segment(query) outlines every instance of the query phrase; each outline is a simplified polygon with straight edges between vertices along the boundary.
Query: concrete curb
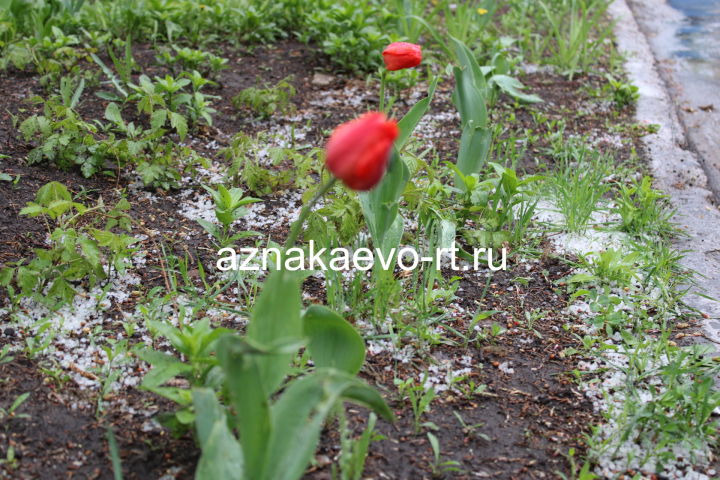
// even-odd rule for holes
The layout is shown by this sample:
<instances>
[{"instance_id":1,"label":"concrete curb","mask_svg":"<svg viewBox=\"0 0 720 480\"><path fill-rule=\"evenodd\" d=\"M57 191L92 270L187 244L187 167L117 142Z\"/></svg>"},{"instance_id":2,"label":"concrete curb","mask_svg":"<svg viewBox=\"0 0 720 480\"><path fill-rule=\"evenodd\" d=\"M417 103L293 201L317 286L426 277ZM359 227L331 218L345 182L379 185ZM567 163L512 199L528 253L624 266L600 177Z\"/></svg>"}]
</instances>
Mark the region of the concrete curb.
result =
<instances>
[{"instance_id":1,"label":"concrete curb","mask_svg":"<svg viewBox=\"0 0 720 480\"><path fill-rule=\"evenodd\" d=\"M708 180L697 155L687 147L688 142L665 82L658 72L654 55L647 39L640 29L635 17L625 0L614 0L608 11L616 23L614 30L618 49L626 54L625 68L632 83L638 87L640 95L637 106L636 118L639 123L660 125L659 132L642 138L655 179L656 186L666 192L677 211L675 220L688 235L675 241L677 249L686 252L682 265L697 272L697 285L685 299L687 303L707 316L704 326L708 338L720 345L720 302L707 299L697 293L720 299L720 210L710 202L714 195L708 188Z\"/></svg>"},{"instance_id":2,"label":"concrete curb","mask_svg":"<svg viewBox=\"0 0 720 480\"><path fill-rule=\"evenodd\" d=\"M685 59L676 57L673 52L686 50L687 46L676 35L676 30L687 28L688 20L684 15L663 0L626 0L656 59L656 66L670 94L689 145L699 157L708 181L708 185L715 196L715 204L720 201L720 160L717 154L720 149L720 136L716 135L720 127L720 115L713 104L718 102L716 82L711 81L704 75L690 72L699 68Z\"/></svg>"}]
</instances>

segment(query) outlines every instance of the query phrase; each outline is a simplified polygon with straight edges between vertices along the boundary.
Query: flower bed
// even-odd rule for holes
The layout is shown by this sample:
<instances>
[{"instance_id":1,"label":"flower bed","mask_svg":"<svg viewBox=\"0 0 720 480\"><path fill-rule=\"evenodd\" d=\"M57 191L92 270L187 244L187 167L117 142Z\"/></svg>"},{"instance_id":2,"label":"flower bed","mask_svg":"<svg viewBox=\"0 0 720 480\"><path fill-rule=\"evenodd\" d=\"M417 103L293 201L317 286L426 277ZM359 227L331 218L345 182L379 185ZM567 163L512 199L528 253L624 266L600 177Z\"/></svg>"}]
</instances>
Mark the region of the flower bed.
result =
<instances>
[{"instance_id":1,"label":"flower bed","mask_svg":"<svg viewBox=\"0 0 720 480\"><path fill-rule=\"evenodd\" d=\"M164 6L92 2L24 10L22 0L1 11L7 24L3 47L0 183L0 420L0 472L10 478L120 478L527 478L712 478L717 425L712 415L720 400L712 380L718 368L695 341L699 316L682 307L683 288L692 276L680 268L671 211L647 175L639 140L654 127L633 123L634 86L626 83L606 29L605 2L511 2L499 8L493 3L404 2L401 10L375 2L200 2L175 0ZM314 250L343 249L353 260L373 253L375 260L304 272L299 257ZM252 269L221 269L227 252L261 252L243 263ZM580 30L571 32L561 19L576 16Z\"/></svg>"}]
</instances>

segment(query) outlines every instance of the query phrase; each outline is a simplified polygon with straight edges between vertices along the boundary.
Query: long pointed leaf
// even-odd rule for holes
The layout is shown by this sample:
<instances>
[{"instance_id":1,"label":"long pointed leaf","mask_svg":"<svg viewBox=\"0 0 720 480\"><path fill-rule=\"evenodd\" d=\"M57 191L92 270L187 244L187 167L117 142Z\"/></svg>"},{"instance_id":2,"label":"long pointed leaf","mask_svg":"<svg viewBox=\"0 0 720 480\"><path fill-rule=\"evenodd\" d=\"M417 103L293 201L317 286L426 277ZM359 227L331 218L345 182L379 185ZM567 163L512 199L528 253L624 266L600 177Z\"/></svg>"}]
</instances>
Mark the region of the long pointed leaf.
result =
<instances>
[{"instance_id":1,"label":"long pointed leaf","mask_svg":"<svg viewBox=\"0 0 720 480\"><path fill-rule=\"evenodd\" d=\"M400 134L395 143L396 150L400 151L409 139L419 122L427 111L431 102L440 77L438 75L431 83L428 90L428 95L414 105L398 123Z\"/></svg>"},{"instance_id":2,"label":"long pointed leaf","mask_svg":"<svg viewBox=\"0 0 720 480\"><path fill-rule=\"evenodd\" d=\"M394 148L392 157L387 173L379 185L369 193L361 193L359 197L365 219L376 247L382 248L386 234L398 217L399 201L410 177L410 172L405 163Z\"/></svg>"},{"instance_id":3,"label":"long pointed leaf","mask_svg":"<svg viewBox=\"0 0 720 480\"><path fill-rule=\"evenodd\" d=\"M302 476L316 448L321 430L327 416L334 406L344 398L365 403L366 398L372 402L371 407L378 406L378 414L385 416L388 412L391 418L392 414L378 393L358 379L344 372L332 369L318 371L294 382L285 392L272 408L273 426L273 433L269 446L268 468L261 480L297 480ZM377 397L373 398L365 390L373 391ZM384 407L378 405L377 398Z\"/></svg>"}]
</instances>

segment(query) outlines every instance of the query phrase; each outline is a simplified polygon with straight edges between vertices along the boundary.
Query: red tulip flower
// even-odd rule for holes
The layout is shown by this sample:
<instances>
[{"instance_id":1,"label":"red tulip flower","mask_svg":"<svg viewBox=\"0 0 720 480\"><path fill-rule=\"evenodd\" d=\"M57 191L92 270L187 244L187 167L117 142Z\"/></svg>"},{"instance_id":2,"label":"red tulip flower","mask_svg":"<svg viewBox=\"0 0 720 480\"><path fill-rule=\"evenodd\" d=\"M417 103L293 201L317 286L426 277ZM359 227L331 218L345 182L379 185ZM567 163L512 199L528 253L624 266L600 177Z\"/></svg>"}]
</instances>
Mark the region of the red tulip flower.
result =
<instances>
[{"instance_id":1,"label":"red tulip flower","mask_svg":"<svg viewBox=\"0 0 720 480\"><path fill-rule=\"evenodd\" d=\"M326 146L326 164L331 173L346 184L350 189L362 191L370 190L379 183L385 172L395 140L399 134L397 123L393 120L388 120L383 113L375 112L369 112L356 119L341 125L334 130Z\"/></svg>"},{"instance_id":2,"label":"red tulip flower","mask_svg":"<svg viewBox=\"0 0 720 480\"><path fill-rule=\"evenodd\" d=\"M421 63L422 57L422 51L420 46L415 44L404 42L395 42L387 46L382 53L386 68L391 71L415 67Z\"/></svg>"}]
</instances>

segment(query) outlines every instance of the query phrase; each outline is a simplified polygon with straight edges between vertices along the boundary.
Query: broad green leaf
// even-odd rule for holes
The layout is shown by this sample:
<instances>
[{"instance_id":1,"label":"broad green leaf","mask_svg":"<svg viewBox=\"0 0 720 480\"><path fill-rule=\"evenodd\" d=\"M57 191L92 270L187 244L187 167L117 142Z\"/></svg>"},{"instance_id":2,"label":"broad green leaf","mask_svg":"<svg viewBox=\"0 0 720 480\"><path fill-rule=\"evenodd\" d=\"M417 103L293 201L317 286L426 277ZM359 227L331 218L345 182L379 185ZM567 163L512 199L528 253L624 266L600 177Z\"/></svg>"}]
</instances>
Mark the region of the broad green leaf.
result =
<instances>
[{"instance_id":1,"label":"broad green leaf","mask_svg":"<svg viewBox=\"0 0 720 480\"><path fill-rule=\"evenodd\" d=\"M361 368L365 358L365 345L363 339L353 326L339 315L326 307L318 305L313 305L307 309L303 317L304 334L309 340L307 347L314 362L317 367L333 367L351 374L356 374Z\"/></svg>"},{"instance_id":2,"label":"broad green leaf","mask_svg":"<svg viewBox=\"0 0 720 480\"><path fill-rule=\"evenodd\" d=\"M0 286L8 286L12 280L15 271L13 268L7 267L3 267L5 268L0 269Z\"/></svg>"},{"instance_id":3,"label":"broad green leaf","mask_svg":"<svg viewBox=\"0 0 720 480\"><path fill-rule=\"evenodd\" d=\"M468 71L455 66L454 72L456 87L453 95L455 100L456 106L460 114L462 124L464 129L470 123L481 126L486 126L488 121L488 116L486 104L486 100L481 91L476 85Z\"/></svg>"},{"instance_id":4,"label":"broad green leaf","mask_svg":"<svg viewBox=\"0 0 720 480\"><path fill-rule=\"evenodd\" d=\"M456 223L452 221L445 219L441 219L440 222L438 234L437 249L450 249L455 241L456 235Z\"/></svg>"},{"instance_id":5,"label":"broad green leaf","mask_svg":"<svg viewBox=\"0 0 720 480\"><path fill-rule=\"evenodd\" d=\"M197 222L201 225L204 230L216 239L220 238L222 234L218 226L212 223L202 219L197 219Z\"/></svg>"},{"instance_id":6,"label":"broad green leaf","mask_svg":"<svg viewBox=\"0 0 720 480\"><path fill-rule=\"evenodd\" d=\"M93 267L97 267L100 263L100 251L97 245L94 241L87 237L81 236L78 243L79 243L84 256Z\"/></svg>"},{"instance_id":7,"label":"broad green leaf","mask_svg":"<svg viewBox=\"0 0 720 480\"><path fill-rule=\"evenodd\" d=\"M476 313L473 318L472 323L475 324L480 321L485 319L491 317L491 316L502 312L495 310L491 310L487 311L484 311Z\"/></svg>"},{"instance_id":8,"label":"broad green leaf","mask_svg":"<svg viewBox=\"0 0 720 480\"><path fill-rule=\"evenodd\" d=\"M344 392L345 399L365 406L371 409L387 421L392 422L395 420L395 416L380 394L375 389L361 381L359 379L356 384L348 387Z\"/></svg>"},{"instance_id":9,"label":"broad green leaf","mask_svg":"<svg viewBox=\"0 0 720 480\"><path fill-rule=\"evenodd\" d=\"M296 480L301 478L317 446L319 435L328 414L338 402L344 399L360 402L373 408L378 407L380 415L392 417L392 413L377 392L352 375L333 369L322 369L293 382L272 407L273 428L268 450L267 468L262 480ZM368 392L374 392L374 397Z\"/></svg>"},{"instance_id":10,"label":"broad green leaf","mask_svg":"<svg viewBox=\"0 0 720 480\"><path fill-rule=\"evenodd\" d=\"M71 201L72 199L71 195L66 187L62 184L56 181L53 181L48 183L39 189L36 194L36 202L44 206L48 206L51 202L59 200Z\"/></svg>"},{"instance_id":11,"label":"broad green leaf","mask_svg":"<svg viewBox=\"0 0 720 480\"><path fill-rule=\"evenodd\" d=\"M189 353L183 347L184 341L179 328L175 327L168 323L157 321L148 320L147 325L152 333L161 335L168 339L173 346L182 353L185 354ZM142 355L148 354L144 350Z\"/></svg>"},{"instance_id":12,"label":"broad green leaf","mask_svg":"<svg viewBox=\"0 0 720 480\"><path fill-rule=\"evenodd\" d=\"M488 118L486 105L488 89L484 74L473 54L465 44L455 38L450 37L455 44L455 55L460 67L453 68L456 84L456 88L453 94L456 105L460 113L463 128L472 121L478 126L487 128Z\"/></svg>"},{"instance_id":13,"label":"broad green leaf","mask_svg":"<svg viewBox=\"0 0 720 480\"><path fill-rule=\"evenodd\" d=\"M40 281L40 278L37 273L33 270L29 268L23 267L19 267L17 270L16 280L18 285L24 293L28 293L32 291Z\"/></svg>"},{"instance_id":14,"label":"broad green leaf","mask_svg":"<svg viewBox=\"0 0 720 480\"><path fill-rule=\"evenodd\" d=\"M21 215L27 215L31 217L37 216L45 212L45 208L38 204L31 202L29 202L26 207L22 208L19 213Z\"/></svg>"},{"instance_id":15,"label":"broad green leaf","mask_svg":"<svg viewBox=\"0 0 720 480\"><path fill-rule=\"evenodd\" d=\"M475 84L481 93L485 93L487 86L484 73L471 50L462 42L455 37L449 36L455 45L455 53L456 59L464 71L468 73L469 77Z\"/></svg>"},{"instance_id":16,"label":"broad green leaf","mask_svg":"<svg viewBox=\"0 0 720 480\"><path fill-rule=\"evenodd\" d=\"M587 284L597 280L597 277L591 274L587 273L578 273L573 275L567 279L567 283L574 284Z\"/></svg>"},{"instance_id":17,"label":"broad green leaf","mask_svg":"<svg viewBox=\"0 0 720 480\"><path fill-rule=\"evenodd\" d=\"M54 219L59 217L69 210L74 207L75 203L67 200L54 200L47 205L47 213Z\"/></svg>"},{"instance_id":18,"label":"broad green leaf","mask_svg":"<svg viewBox=\"0 0 720 480\"><path fill-rule=\"evenodd\" d=\"M256 478L264 480L296 480L300 479L317 447L320 433L326 417L338 399L341 388L322 374L315 373L293 381L272 408L272 428L267 450L267 459L263 475ZM343 386L348 382L344 379Z\"/></svg>"},{"instance_id":19,"label":"broad green leaf","mask_svg":"<svg viewBox=\"0 0 720 480\"><path fill-rule=\"evenodd\" d=\"M367 224L376 247L383 248L387 232L393 225L398 215L399 201L410 178L410 172L402 158L398 154L394 148L388 170L379 185L370 192L360 194L359 199Z\"/></svg>"},{"instance_id":20,"label":"broad green leaf","mask_svg":"<svg viewBox=\"0 0 720 480\"><path fill-rule=\"evenodd\" d=\"M195 388L192 392L193 404L195 408L196 416L196 426L197 441L202 449L206 447L215 422L219 420L225 421L225 411L218 401L215 392L208 388Z\"/></svg>"},{"instance_id":21,"label":"broad green leaf","mask_svg":"<svg viewBox=\"0 0 720 480\"><path fill-rule=\"evenodd\" d=\"M152 130L158 130L163 127L167 119L167 110L161 109L152 113L150 122Z\"/></svg>"},{"instance_id":22,"label":"broad green leaf","mask_svg":"<svg viewBox=\"0 0 720 480\"><path fill-rule=\"evenodd\" d=\"M197 467L195 475L195 480L241 480L245 477L243 453L237 440L228 427L224 412L211 389L195 389L193 393L193 399L196 412L198 439L202 448L202 454Z\"/></svg>"},{"instance_id":23,"label":"broad green leaf","mask_svg":"<svg viewBox=\"0 0 720 480\"><path fill-rule=\"evenodd\" d=\"M157 366L163 368L172 365L178 364L185 365L182 361L170 354L149 348L141 350L137 350L135 354L143 361L148 363L153 366Z\"/></svg>"},{"instance_id":24,"label":"broad green leaf","mask_svg":"<svg viewBox=\"0 0 720 480\"><path fill-rule=\"evenodd\" d=\"M64 278L56 278L48 291L48 296L52 298L58 298L63 300L69 303L74 299L76 291L74 289L71 284L67 282Z\"/></svg>"},{"instance_id":25,"label":"broad green leaf","mask_svg":"<svg viewBox=\"0 0 720 480\"><path fill-rule=\"evenodd\" d=\"M178 422L183 425L191 425L195 424L196 416L194 412L189 408L187 407L182 409L175 412L175 417Z\"/></svg>"},{"instance_id":26,"label":"broad green leaf","mask_svg":"<svg viewBox=\"0 0 720 480\"><path fill-rule=\"evenodd\" d=\"M492 139L492 133L490 129L479 127L473 122L469 122L464 128L461 137L460 148L458 153L457 166L458 170L465 176L479 173L481 169L486 163ZM465 185L459 176L456 176L456 187L464 189Z\"/></svg>"},{"instance_id":27,"label":"broad green leaf","mask_svg":"<svg viewBox=\"0 0 720 480\"><path fill-rule=\"evenodd\" d=\"M157 395L165 398L181 406L188 406L192 404L191 392L187 388L175 387L142 387Z\"/></svg>"},{"instance_id":28,"label":"broad green leaf","mask_svg":"<svg viewBox=\"0 0 720 480\"><path fill-rule=\"evenodd\" d=\"M101 92L96 92L95 95L104 100L113 101L122 101L124 97L121 97L117 94L112 92L108 92L100 91Z\"/></svg>"},{"instance_id":29,"label":"broad green leaf","mask_svg":"<svg viewBox=\"0 0 720 480\"><path fill-rule=\"evenodd\" d=\"M111 101L106 108L104 116L108 120L116 124L124 127L125 125L124 121L121 114L120 110L117 104Z\"/></svg>"},{"instance_id":30,"label":"broad green leaf","mask_svg":"<svg viewBox=\"0 0 720 480\"><path fill-rule=\"evenodd\" d=\"M181 140L183 140L187 134L188 130L188 126L187 121L183 115L173 112L169 112L169 116L171 125L177 132Z\"/></svg>"},{"instance_id":31,"label":"broad green leaf","mask_svg":"<svg viewBox=\"0 0 720 480\"><path fill-rule=\"evenodd\" d=\"M264 284L263 289L253 309L247 331L247 335L250 340L262 345L272 345L280 341L298 341L302 336L301 307L302 309L300 283L305 274L283 270L278 270L270 273ZM262 380L263 390L268 397L280 386L289 369L294 354L284 354L266 355L257 358Z\"/></svg>"},{"instance_id":32,"label":"broad green leaf","mask_svg":"<svg viewBox=\"0 0 720 480\"><path fill-rule=\"evenodd\" d=\"M427 432L427 438L428 438L431 445L431 447L435 456L436 460L439 460L440 454L440 449L439 442L436 436L430 432Z\"/></svg>"},{"instance_id":33,"label":"broad green leaf","mask_svg":"<svg viewBox=\"0 0 720 480\"><path fill-rule=\"evenodd\" d=\"M106 247L111 245L114 243L115 235L110 231L97 229L93 229L92 232L93 235L100 245Z\"/></svg>"},{"instance_id":34,"label":"broad green leaf","mask_svg":"<svg viewBox=\"0 0 720 480\"><path fill-rule=\"evenodd\" d=\"M496 69L495 66L482 66L478 68L480 68L480 71L484 77L491 73Z\"/></svg>"},{"instance_id":35,"label":"broad green leaf","mask_svg":"<svg viewBox=\"0 0 720 480\"><path fill-rule=\"evenodd\" d=\"M204 189L212 196L214 203L222 208L225 206L223 205L222 204L222 196L219 189L217 191L206 185L201 185L203 189Z\"/></svg>"},{"instance_id":36,"label":"broad green leaf","mask_svg":"<svg viewBox=\"0 0 720 480\"><path fill-rule=\"evenodd\" d=\"M401 215L397 214L393 222L387 230L379 247L382 253L386 259L390 258L390 253L393 248L397 248L401 241L404 231L404 219Z\"/></svg>"},{"instance_id":37,"label":"broad green leaf","mask_svg":"<svg viewBox=\"0 0 720 480\"><path fill-rule=\"evenodd\" d=\"M271 431L271 421L268 400L269 396L266 392L266 386L262 383L266 380L261 364L262 360L273 357L260 354L247 354L248 346L245 341L235 334L227 334L220 339L218 343L217 354L225 374L227 388L237 416L235 424L240 436L242 450L244 455L247 478L260 479L268 450L268 443ZM288 360L284 366L286 370L290 361L288 356L280 356L284 360Z\"/></svg>"}]
</instances>

